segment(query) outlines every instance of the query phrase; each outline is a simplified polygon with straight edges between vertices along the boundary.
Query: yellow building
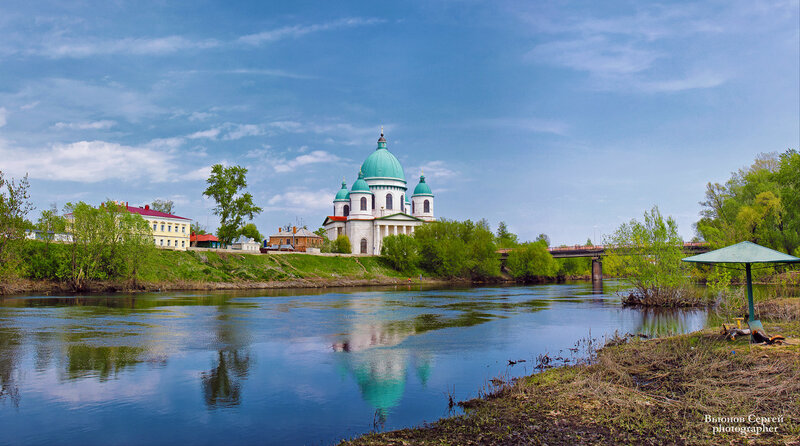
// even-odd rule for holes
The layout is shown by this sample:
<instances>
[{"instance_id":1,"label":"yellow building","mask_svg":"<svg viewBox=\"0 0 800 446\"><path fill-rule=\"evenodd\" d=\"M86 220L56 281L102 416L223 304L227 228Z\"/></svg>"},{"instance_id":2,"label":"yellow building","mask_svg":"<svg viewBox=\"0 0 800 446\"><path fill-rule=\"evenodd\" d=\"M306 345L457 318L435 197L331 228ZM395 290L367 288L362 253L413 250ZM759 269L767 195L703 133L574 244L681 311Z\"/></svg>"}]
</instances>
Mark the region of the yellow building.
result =
<instances>
[{"instance_id":1,"label":"yellow building","mask_svg":"<svg viewBox=\"0 0 800 446\"><path fill-rule=\"evenodd\" d=\"M152 229L155 245L161 248L177 250L186 250L190 245L191 219L181 217L150 209L149 205L145 205L144 208L129 206L125 203L126 208L129 212L141 215L148 223Z\"/></svg>"}]
</instances>

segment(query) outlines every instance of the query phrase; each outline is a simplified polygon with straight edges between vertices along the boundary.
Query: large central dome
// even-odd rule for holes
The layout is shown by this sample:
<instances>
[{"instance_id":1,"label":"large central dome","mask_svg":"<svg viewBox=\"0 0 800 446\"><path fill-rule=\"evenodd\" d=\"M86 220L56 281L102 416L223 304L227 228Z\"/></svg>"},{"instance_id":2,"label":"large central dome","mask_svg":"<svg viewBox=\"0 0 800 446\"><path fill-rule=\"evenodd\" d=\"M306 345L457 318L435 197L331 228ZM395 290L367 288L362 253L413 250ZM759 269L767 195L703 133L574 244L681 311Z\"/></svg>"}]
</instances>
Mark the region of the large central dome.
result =
<instances>
[{"instance_id":1,"label":"large central dome","mask_svg":"<svg viewBox=\"0 0 800 446\"><path fill-rule=\"evenodd\" d=\"M386 141L382 133L378 141L378 147L364 162L360 168L366 180L375 179L391 179L406 182L402 166L395 156L386 148Z\"/></svg>"}]
</instances>

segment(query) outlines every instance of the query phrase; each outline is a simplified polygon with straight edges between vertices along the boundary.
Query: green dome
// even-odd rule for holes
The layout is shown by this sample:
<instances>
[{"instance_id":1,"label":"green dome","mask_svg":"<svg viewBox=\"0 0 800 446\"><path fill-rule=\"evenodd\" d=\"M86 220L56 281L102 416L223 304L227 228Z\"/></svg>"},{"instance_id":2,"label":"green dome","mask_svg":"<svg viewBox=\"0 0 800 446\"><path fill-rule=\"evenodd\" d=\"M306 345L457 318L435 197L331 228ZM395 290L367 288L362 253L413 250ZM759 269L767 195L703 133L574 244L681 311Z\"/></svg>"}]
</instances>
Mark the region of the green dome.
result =
<instances>
[{"instance_id":1,"label":"green dome","mask_svg":"<svg viewBox=\"0 0 800 446\"><path fill-rule=\"evenodd\" d=\"M344 180L342 183L342 187L337 193L335 197L334 201L349 201L349 192L347 188L346 183Z\"/></svg>"},{"instance_id":2,"label":"green dome","mask_svg":"<svg viewBox=\"0 0 800 446\"><path fill-rule=\"evenodd\" d=\"M354 184L351 190L351 193L367 193L372 194L371 190L370 190L369 186L364 179L364 176L362 172L359 172L359 176L357 180Z\"/></svg>"},{"instance_id":3,"label":"green dome","mask_svg":"<svg viewBox=\"0 0 800 446\"><path fill-rule=\"evenodd\" d=\"M386 147L386 141L381 133L377 148L364 162L361 167L361 171L366 179L377 178L381 178L394 179L405 182L404 172L400 163L394 155L390 153Z\"/></svg>"},{"instance_id":4,"label":"green dome","mask_svg":"<svg viewBox=\"0 0 800 446\"><path fill-rule=\"evenodd\" d=\"M430 188L425 181L425 176L421 175L419 183L414 190L413 196L433 196L432 192Z\"/></svg>"}]
</instances>

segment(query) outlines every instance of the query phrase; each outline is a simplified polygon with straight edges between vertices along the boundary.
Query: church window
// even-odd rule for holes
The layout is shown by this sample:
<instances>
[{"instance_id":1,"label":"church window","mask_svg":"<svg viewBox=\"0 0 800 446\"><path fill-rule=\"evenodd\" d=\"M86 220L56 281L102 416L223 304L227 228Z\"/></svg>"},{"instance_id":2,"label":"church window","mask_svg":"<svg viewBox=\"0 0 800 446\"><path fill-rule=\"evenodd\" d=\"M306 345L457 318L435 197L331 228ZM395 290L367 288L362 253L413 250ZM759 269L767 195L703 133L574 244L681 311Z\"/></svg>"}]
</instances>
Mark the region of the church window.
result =
<instances>
[{"instance_id":1,"label":"church window","mask_svg":"<svg viewBox=\"0 0 800 446\"><path fill-rule=\"evenodd\" d=\"M360 253L362 254L366 254L367 252L367 240L366 238L362 238L360 244Z\"/></svg>"},{"instance_id":2,"label":"church window","mask_svg":"<svg viewBox=\"0 0 800 446\"><path fill-rule=\"evenodd\" d=\"M372 199L372 210L376 209L375 208L375 197L373 194Z\"/></svg>"},{"instance_id":3,"label":"church window","mask_svg":"<svg viewBox=\"0 0 800 446\"><path fill-rule=\"evenodd\" d=\"M405 212L405 199L404 195L401 195L400 205L401 209L401 212Z\"/></svg>"},{"instance_id":4,"label":"church window","mask_svg":"<svg viewBox=\"0 0 800 446\"><path fill-rule=\"evenodd\" d=\"M429 213L430 211L430 204L429 200L425 200L424 203L424 213Z\"/></svg>"},{"instance_id":5,"label":"church window","mask_svg":"<svg viewBox=\"0 0 800 446\"><path fill-rule=\"evenodd\" d=\"M344 205L343 211L343 215L345 216L349 216L349 212L350 210L349 205Z\"/></svg>"},{"instance_id":6,"label":"church window","mask_svg":"<svg viewBox=\"0 0 800 446\"><path fill-rule=\"evenodd\" d=\"M415 212L415 200L414 202L412 197L412 214L416 213Z\"/></svg>"},{"instance_id":7,"label":"church window","mask_svg":"<svg viewBox=\"0 0 800 446\"><path fill-rule=\"evenodd\" d=\"M392 197L391 194L387 194L386 197L386 209L390 210L393 209Z\"/></svg>"},{"instance_id":8,"label":"church window","mask_svg":"<svg viewBox=\"0 0 800 446\"><path fill-rule=\"evenodd\" d=\"M362 211L366 211L367 209L367 201L366 197L362 197L360 200L361 209Z\"/></svg>"}]
</instances>

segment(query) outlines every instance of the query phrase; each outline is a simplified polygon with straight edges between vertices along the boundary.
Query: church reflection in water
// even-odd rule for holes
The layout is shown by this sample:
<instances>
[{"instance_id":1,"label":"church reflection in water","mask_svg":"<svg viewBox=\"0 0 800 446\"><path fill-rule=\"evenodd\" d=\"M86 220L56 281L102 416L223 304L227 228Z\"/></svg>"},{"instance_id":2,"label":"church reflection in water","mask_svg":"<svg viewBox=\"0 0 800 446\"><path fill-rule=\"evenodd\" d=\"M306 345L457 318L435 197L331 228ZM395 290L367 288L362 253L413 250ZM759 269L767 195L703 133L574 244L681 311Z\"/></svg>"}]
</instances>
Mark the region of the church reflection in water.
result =
<instances>
[{"instance_id":1,"label":"church reflection in water","mask_svg":"<svg viewBox=\"0 0 800 446\"><path fill-rule=\"evenodd\" d=\"M374 424L376 428L382 428L391 409L399 404L405 392L409 366L416 370L416 374L422 385L426 385L431 372L432 358L429 354L413 354L407 349L398 347L404 340L418 332L413 321L373 321L353 324L341 341L333 344L332 348L337 354L337 360L355 379L363 399L375 409Z\"/></svg>"}]
</instances>

